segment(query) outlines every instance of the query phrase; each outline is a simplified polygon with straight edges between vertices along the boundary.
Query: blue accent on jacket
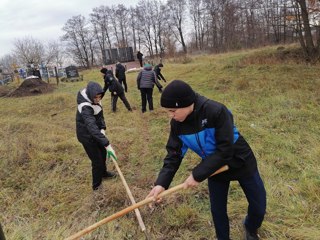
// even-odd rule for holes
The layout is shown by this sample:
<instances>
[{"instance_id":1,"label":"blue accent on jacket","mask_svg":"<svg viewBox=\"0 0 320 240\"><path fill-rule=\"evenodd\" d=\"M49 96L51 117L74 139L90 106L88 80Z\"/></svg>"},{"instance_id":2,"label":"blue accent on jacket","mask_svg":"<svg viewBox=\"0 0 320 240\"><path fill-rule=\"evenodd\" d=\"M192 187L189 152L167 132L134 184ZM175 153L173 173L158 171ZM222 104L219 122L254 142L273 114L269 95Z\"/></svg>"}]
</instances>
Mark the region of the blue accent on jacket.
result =
<instances>
[{"instance_id":1,"label":"blue accent on jacket","mask_svg":"<svg viewBox=\"0 0 320 240\"><path fill-rule=\"evenodd\" d=\"M183 143L182 150L181 148L182 154L182 156L184 156L189 148L199 155L202 159L216 151L216 147L215 130L214 128L208 128L204 130L194 134L184 135L179 135L179 137ZM233 143L235 143L239 137L239 133L236 127L234 125L233 132L233 137L234 135ZM197 135L198 135L199 143L198 143L197 139Z\"/></svg>"}]
</instances>

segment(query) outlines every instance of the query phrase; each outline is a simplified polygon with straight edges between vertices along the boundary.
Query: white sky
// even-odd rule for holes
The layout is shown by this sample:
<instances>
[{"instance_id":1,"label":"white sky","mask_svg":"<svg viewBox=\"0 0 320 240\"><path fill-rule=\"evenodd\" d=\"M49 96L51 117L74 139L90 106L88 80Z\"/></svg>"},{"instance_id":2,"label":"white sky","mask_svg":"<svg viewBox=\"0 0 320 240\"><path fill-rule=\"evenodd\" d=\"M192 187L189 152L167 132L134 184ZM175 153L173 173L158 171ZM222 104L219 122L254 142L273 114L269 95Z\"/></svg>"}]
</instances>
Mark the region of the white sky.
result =
<instances>
[{"instance_id":1,"label":"white sky","mask_svg":"<svg viewBox=\"0 0 320 240\"><path fill-rule=\"evenodd\" d=\"M51 40L58 40L63 34L62 28L67 21L72 17L80 14L88 18L94 7L98 7L102 5L112 6L113 5L123 4L127 7L136 6L139 0L40 0L0 0L0 58L7 54L11 53L14 47L13 42L17 39L21 39L27 37L31 37L45 43Z\"/></svg>"}]
</instances>

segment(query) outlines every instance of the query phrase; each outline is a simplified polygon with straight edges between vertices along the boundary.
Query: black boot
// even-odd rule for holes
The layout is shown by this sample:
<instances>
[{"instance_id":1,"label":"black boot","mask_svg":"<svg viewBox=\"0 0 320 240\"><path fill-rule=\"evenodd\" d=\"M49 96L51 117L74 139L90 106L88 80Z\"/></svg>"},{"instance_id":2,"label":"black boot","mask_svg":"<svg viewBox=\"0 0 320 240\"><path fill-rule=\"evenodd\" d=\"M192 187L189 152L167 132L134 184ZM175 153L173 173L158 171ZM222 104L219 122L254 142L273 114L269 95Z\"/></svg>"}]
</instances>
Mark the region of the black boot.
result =
<instances>
[{"instance_id":1,"label":"black boot","mask_svg":"<svg viewBox=\"0 0 320 240\"><path fill-rule=\"evenodd\" d=\"M103 176L104 179L109 179L117 177L117 174L112 172L106 171Z\"/></svg>"},{"instance_id":2,"label":"black boot","mask_svg":"<svg viewBox=\"0 0 320 240\"><path fill-rule=\"evenodd\" d=\"M246 227L244 223L243 225L245 232L245 240L258 240L260 239L258 234L256 233L258 232L250 232Z\"/></svg>"}]
</instances>

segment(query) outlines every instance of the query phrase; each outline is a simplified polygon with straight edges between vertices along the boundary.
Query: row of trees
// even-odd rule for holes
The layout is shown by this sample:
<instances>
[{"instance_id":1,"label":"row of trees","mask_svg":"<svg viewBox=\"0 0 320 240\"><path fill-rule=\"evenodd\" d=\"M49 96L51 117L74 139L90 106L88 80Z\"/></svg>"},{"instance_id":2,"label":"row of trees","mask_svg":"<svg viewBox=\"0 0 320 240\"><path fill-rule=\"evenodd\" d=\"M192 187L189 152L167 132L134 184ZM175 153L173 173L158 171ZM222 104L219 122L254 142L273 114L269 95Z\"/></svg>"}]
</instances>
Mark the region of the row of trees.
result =
<instances>
[{"instance_id":1,"label":"row of trees","mask_svg":"<svg viewBox=\"0 0 320 240\"><path fill-rule=\"evenodd\" d=\"M64 51L70 57L78 64L88 68L105 62L105 49L133 46L134 51L141 50L147 55L154 56L172 55L178 52L184 53L197 51L216 52L221 52L238 49L256 47L271 44L287 43L299 41L308 59L319 57L320 39L320 0L168 0L164 2L160 0L140 0L136 6L128 8L121 4L114 6L102 6L94 8L88 17L80 15L71 17L64 25L62 29L64 33L61 39ZM54 43L47 47L45 52L41 43L33 39L24 39L15 43L16 48L15 53L21 62L43 62L58 61L61 56L61 45Z\"/></svg>"},{"instance_id":2,"label":"row of trees","mask_svg":"<svg viewBox=\"0 0 320 240\"><path fill-rule=\"evenodd\" d=\"M56 66L62 66L65 58L65 53L62 47L60 42L56 41L51 41L45 44L38 40L32 37L24 37L26 38L19 39L14 42L14 49L12 54L8 54L4 56L0 59L0 65L1 70L8 73L12 73L16 68L20 66L24 67L33 65L36 66L40 65L45 66L49 64Z\"/></svg>"},{"instance_id":3,"label":"row of trees","mask_svg":"<svg viewBox=\"0 0 320 240\"><path fill-rule=\"evenodd\" d=\"M144 48L150 56L167 54L171 55L178 51L185 53L195 51L201 51L220 52L244 48L258 47L262 45L284 43L299 41L305 52L307 58L311 58L319 55L320 39L320 2L313 0L309 1L301 0L184 0L169 0L165 2L158 0L140 0L136 7L127 8L123 5L111 6L102 6L94 8L88 19L81 15L70 18L63 28L65 33L62 39L66 44L70 53L75 57L78 63L88 67L97 63L104 62L106 48L133 46L134 51Z\"/></svg>"}]
</instances>

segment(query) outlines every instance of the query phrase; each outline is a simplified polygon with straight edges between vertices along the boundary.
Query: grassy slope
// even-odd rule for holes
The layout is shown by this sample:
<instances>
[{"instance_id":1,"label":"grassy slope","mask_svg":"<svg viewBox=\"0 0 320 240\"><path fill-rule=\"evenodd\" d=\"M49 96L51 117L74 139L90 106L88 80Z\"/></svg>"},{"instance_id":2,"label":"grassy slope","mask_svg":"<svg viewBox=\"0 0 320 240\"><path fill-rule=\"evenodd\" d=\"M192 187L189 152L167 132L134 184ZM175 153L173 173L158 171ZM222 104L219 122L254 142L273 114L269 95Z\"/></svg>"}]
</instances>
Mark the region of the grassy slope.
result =
<instances>
[{"instance_id":1,"label":"grassy slope","mask_svg":"<svg viewBox=\"0 0 320 240\"><path fill-rule=\"evenodd\" d=\"M254 64L255 56L276 51L270 47L265 49L217 55L194 57L187 65L173 61L166 63L163 72L167 79L182 79L187 81L201 94L226 104L234 113L237 126L253 148L258 159L258 164L266 186L268 197L267 215L260 232L263 239L316 239L320 234L320 206L320 183L318 157L320 153L319 141L320 137L320 93L320 66L311 66L273 62ZM90 79L102 83L99 71L85 72L85 82L69 83L61 83L54 93L40 96L9 99L0 98L0 170L0 220L5 230L8 239L62 239L128 206L129 202L120 179L104 182L106 197L100 201L94 202L90 186L91 182L90 162L75 136L75 116L76 106L75 95ZM164 148L167 138L169 120L163 110L159 106L159 93L155 90L154 98L156 111L141 115L139 93L135 86L136 73L128 74L129 91L127 97L136 110L131 113L126 111L121 101L118 104L119 112L115 114L111 113L109 95L103 100L107 125L107 133L119 156L119 164L137 201L142 200L149 191L161 165L165 152ZM198 189L170 196L152 213L146 208L142 208L141 212L151 239L212 239L214 235L208 201L206 183L202 183ZM84 239L143 239L144 235L139 228L134 215L131 213L97 229ZM233 183L230 190L229 211L232 239L239 239L242 233L241 223L246 211L246 201L237 183ZM194 154L188 153L171 186L179 184L188 176L188 172L199 160ZM111 162L108 169L115 169Z\"/></svg>"}]
</instances>

